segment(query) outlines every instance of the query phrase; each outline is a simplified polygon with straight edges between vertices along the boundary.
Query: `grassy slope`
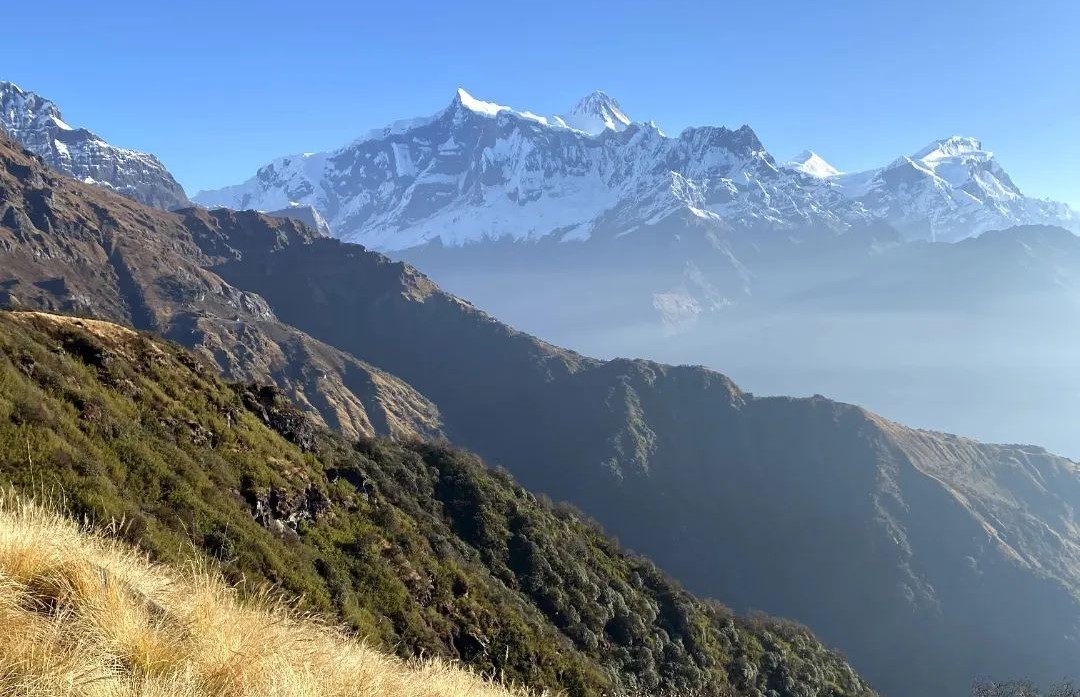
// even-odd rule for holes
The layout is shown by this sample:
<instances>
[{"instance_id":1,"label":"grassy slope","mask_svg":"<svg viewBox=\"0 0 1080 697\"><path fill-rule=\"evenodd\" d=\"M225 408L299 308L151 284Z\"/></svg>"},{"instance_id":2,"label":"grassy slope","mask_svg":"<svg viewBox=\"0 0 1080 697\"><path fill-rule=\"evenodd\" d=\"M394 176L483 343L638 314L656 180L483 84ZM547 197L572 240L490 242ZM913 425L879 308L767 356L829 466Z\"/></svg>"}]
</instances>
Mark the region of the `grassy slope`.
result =
<instances>
[{"instance_id":1,"label":"grassy slope","mask_svg":"<svg viewBox=\"0 0 1080 697\"><path fill-rule=\"evenodd\" d=\"M0 623L4 640L0 642L0 694L16 697L331 697L510 697L512 693L444 662L407 663L394 659L265 597L243 599L211 569L191 565L183 573L151 563L128 547L14 496L0 497Z\"/></svg>"},{"instance_id":2,"label":"grassy slope","mask_svg":"<svg viewBox=\"0 0 1080 697\"><path fill-rule=\"evenodd\" d=\"M184 350L114 326L42 315L0 314L0 479L25 490L66 491L70 511L97 521L124 518L123 534L161 561L180 562L189 558L190 542L216 558L231 582L273 583L288 593L302 595L304 609L331 615L380 646L407 656L428 655L452 658L534 688L556 688L583 695L613 690L759 694L854 695L871 692L841 658L825 650L805 629L773 620L737 618L720 606L696 600L643 560L623 554L612 541L573 512L546 504L467 454L443 447L372 440L351 443L329 433L314 431L276 395L224 383Z\"/></svg>"}]
</instances>

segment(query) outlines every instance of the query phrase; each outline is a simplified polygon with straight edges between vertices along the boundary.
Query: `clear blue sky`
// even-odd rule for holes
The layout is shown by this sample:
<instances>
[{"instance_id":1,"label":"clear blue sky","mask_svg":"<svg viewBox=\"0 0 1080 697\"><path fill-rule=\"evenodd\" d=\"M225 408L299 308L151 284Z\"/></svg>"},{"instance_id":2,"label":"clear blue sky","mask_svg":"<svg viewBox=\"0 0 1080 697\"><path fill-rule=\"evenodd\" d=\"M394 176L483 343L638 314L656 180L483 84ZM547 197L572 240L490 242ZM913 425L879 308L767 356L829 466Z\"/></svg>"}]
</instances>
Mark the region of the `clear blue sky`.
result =
<instances>
[{"instance_id":1,"label":"clear blue sky","mask_svg":"<svg viewBox=\"0 0 1080 697\"><path fill-rule=\"evenodd\" d=\"M459 84L477 97L540 113L560 113L590 89L604 89L617 98L633 119L657 121L671 135L690 125L751 125L774 154L785 158L809 146L846 171L880 165L935 138L957 133L981 137L1026 193L1080 203L1080 4L1073 0L938 0L832 0L709 2L409 2L295 2L232 0L162 3L139 0L20 2L5 3L0 76L57 101L69 122L91 128L114 143L154 152L190 192L240 181L276 155L333 148L373 128L399 118L430 114L448 104Z\"/></svg>"}]
</instances>

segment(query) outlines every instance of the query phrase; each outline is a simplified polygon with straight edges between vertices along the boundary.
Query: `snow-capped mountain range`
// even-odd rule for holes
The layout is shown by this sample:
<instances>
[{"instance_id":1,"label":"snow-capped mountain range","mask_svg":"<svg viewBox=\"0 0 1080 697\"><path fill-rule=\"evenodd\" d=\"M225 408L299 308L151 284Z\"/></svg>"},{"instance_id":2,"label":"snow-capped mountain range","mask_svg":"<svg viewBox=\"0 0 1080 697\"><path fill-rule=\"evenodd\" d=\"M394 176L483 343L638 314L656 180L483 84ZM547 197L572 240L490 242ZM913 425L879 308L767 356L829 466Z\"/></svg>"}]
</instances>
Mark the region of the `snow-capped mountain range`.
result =
<instances>
[{"instance_id":1,"label":"snow-capped mountain range","mask_svg":"<svg viewBox=\"0 0 1080 697\"><path fill-rule=\"evenodd\" d=\"M403 250L434 242L455 246L490 240L580 240L619 237L660 225L692 226L718 232L738 230L788 231L824 229L838 233L872 222L887 222L906 238L951 241L1018 224L1053 224L1080 233L1080 215L1064 204L1026 197L978 139L955 136L934 142L879 169L844 174L818 154L808 150L787 162L776 161L750 128L697 127L670 138L653 123L633 122L611 96L597 90L563 114L545 117L477 99L460 89L448 107L431 116L400 121L372 132L335 151L277 158L241 184L195 196L200 205L291 212L303 211L321 229L377 249ZM0 82L0 128L61 172L161 208L174 209L191 204L181 187L154 155L113 146L86 129L69 127L53 102L8 82Z\"/></svg>"},{"instance_id":2,"label":"snow-capped mountain range","mask_svg":"<svg viewBox=\"0 0 1080 697\"><path fill-rule=\"evenodd\" d=\"M672 221L718 231L827 229L838 233L865 224L886 221L908 238L950 241L1017 224L1056 224L1080 232L1080 216L1067 205L1025 197L993 157L975 138L947 137L877 170L845 174L809 150L791 162L777 162L750 128L696 127L668 137L653 123L633 122L609 95L594 91L564 115L546 117L477 99L460 89L448 107L429 117L402 121L372 132L334 151L277 158L244 183L196 195L200 205L273 210L308 204L323 214L336 236L382 250L402 250L437 241L449 246L492 240L575 240L622 236Z\"/></svg>"},{"instance_id":3,"label":"snow-capped mountain range","mask_svg":"<svg viewBox=\"0 0 1080 697\"><path fill-rule=\"evenodd\" d=\"M69 176L110 189L144 204L166 209L172 209L191 205L184 190L156 157L150 154L111 145L90 131L68 125L55 104L33 92L25 91L11 82L0 81L0 129L27 149L42 158L48 165Z\"/></svg>"}]
</instances>

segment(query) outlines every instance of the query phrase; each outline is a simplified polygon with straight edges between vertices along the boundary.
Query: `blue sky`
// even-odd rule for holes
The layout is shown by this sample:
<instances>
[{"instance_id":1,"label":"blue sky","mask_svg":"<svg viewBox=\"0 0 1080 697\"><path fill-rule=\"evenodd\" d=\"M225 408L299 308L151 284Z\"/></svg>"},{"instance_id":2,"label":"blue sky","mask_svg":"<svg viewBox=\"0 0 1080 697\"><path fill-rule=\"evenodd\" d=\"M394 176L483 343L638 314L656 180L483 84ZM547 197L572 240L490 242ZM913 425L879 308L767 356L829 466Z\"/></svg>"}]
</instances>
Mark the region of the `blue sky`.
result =
<instances>
[{"instance_id":1,"label":"blue sky","mask_svg":"<svg viewBox=\"0 0 1080 697\"><path fill-rule=\"evenodd\" d=\"M561 113L589 90L604 89L616 97L634 120L654 120L672 135L688 125L751 125L774 155L785 158L809 146L846 171L877 166L951 133L980 136L1026 193L1080 204L1080 4L1071 0L1015 1L834 0L711 2L394 2L242 1L151 3L135 0L92 3L57 0L47 5L13 0L4 9L5 36L0 45L0 76L55 100L70 123L91 128L112 142L157 153L190 192L242 181L273 156L328 149L395 119L430 114L448 104L459 84L479 98L541 113Z\"/></svg>"}]
</instances>

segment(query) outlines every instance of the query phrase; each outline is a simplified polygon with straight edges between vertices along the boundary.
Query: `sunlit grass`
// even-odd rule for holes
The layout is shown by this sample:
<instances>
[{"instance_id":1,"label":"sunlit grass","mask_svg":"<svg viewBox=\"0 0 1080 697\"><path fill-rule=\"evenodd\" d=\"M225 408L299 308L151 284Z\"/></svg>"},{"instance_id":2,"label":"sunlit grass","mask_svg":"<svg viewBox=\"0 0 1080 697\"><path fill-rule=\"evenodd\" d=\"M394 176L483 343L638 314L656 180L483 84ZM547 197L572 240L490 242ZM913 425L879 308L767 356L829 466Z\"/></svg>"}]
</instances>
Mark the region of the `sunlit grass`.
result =
<instances>
[{"instance_id":1,"label":"sunlit grass","mask_svg":"<svg viewBox=\"0 0 1080 697\"><path fill-rule=\"evenodd\" d=\"M336 695L355 697L434 697L443 696L508 697L512 692L445 662L406 663L368 648L363 643L309 617L300 616L266 594L252 599L225 585L209 567L196 565L180 571L149 563L142 555L100 533L87 530L49 509L9 493L0 496L0 695L7 697L127 697L316 697Z\"/></svg>"}]
</instances>

